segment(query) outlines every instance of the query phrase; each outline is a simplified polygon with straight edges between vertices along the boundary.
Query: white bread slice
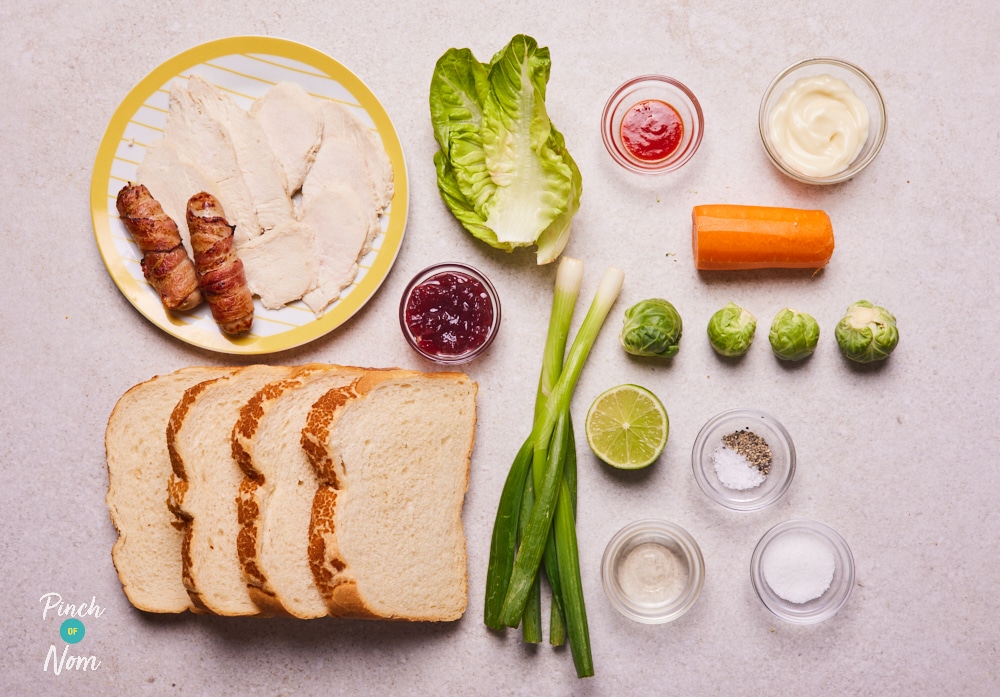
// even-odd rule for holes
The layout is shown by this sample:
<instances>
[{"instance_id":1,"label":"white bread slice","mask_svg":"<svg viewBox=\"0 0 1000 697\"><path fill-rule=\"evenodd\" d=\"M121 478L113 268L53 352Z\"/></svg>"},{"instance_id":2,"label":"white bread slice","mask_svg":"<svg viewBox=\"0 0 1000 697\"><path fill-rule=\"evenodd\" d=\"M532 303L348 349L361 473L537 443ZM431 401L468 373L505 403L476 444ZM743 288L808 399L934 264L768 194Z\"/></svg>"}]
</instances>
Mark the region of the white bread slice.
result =
<instances>
[{"instance_id":1,"label":"white bread slice","mask_svg":"<svg viewBox=\"0 0 1000 697\"><path fill-rule=\"evenodd\" d=\"M167 489L172 470L166 444L166 427L173 408L186 389L197 383L232 373L232 368L188 367L167 375L157 376L131 388L118 401L109 418L105 435L105 443L109 483L106 501L112 521L119 535L112 549L112 559L127 598L137 609L157 613L179 613L193 608L182 580L181 552L183 532L167 505Z\"/></svg>"},{"instance_id":2,"label":"white bread slice","mask_svg":"<svg viewBox=\"0 0 1000 697\"><path fill-rule=\"evenodd\" d=\"M309 552L315 580L332 616L356 618L443 621L459 619L466 608L468 591L465 541L461 515L467 486L476 419L476 384L461 373L422 373L398 370L374 370L349 387L330 391L318 400L309 415L301 441L321 482L314 499Z\"/></svg>"},{"instance_id":3,"label":"white bread slice","mask_svg":"<svg viewBox=\"0 0 1000 697\"><path fill-rule=\"evenodd\" d=\"M237 497L243 474L233 458L231 435L242 406L265 384L288 375L292 368L252 364L239 369L230 375L200 383L186 390L171 414L167 428L167 444L173 472L170 482L169 505L183 525L185 534L182 548L183 580L196 610L220 615L255 615L261 613L250 597L243 579L236 548L238 530Z\"/></svg>"},{"instance_id":4,"label":"white bread slice","mask_svg":"<svg viewBox=\"0 0 1000 697\"><path fill-rule=\"evenodd\" d=\"M239 490L239 530L237 547L244 578L251 598L264 612L308 619L327 615L326 603L315 584L308 558L309 528L313 498L319 484L314 471L301 445L301 433L313 403L329 390L347 386L365 374L363 369L321 364L306 364L291 376L265 385L243 406L232 434L234 457L245 474Z\"/></svg>"}]
</instances>

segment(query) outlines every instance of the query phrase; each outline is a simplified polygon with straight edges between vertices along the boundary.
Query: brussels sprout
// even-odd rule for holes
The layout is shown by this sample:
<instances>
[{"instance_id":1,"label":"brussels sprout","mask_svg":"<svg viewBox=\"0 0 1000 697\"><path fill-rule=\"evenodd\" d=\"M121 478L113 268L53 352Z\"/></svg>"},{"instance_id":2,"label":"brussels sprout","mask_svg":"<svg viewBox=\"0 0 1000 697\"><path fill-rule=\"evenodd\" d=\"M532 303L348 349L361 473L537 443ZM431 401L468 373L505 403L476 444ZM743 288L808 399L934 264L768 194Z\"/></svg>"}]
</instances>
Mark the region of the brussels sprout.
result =
<instances>
[{"instance_id":1,"label":"brussels sprout","mask_svg":"<svg viewBox=\"0 0 1000 697\"><path fill-rule=\"evenodd\" d=\"M876 306L865 300L861 300L849 306L845 315L836 326L835 333L836 339L844 356L849 359L861 363L868 363L885 359L895 349L899 338L895 317L883 307Z\"/></svg>"},{"instance_id":2,"label":"brussels sprout","mask_svg":"<svg viewBox=\"0 0 1000 697\"><path fill-rule=\"evenodd\" d=\"M733 357L743 355L749 348L754 338L756 327L756 319L750 312L731 302L712 315L709 321L707 331L709 340L715 351L721 355Z\"/></svg>"},{"instance_id":3,"label":"brussels sprout","mask_svg":"<svg viewBox=\"0 0 1000 697\"><path fill-rule=\"evenodd\" d=\"M782 360L795 361L804 359L811 355L817 346L820 332L819 324L811 315L791 309L785 308L777 313L772 323L769 334L769 340L776 356Z\"/></svg>"},{"instance_id":4,"label":"brussels sprout","mask_svg":"<svg viewBox=\"0 0 1000 697\"><path fill-rule=\"evenodd\" d=\"M662 299L647 299L637 303L625 311L624 325L619 338L626 352L634 355L645 356L672 357L677 353L682 332L682 319L672 303Z\"/></svg>"}]
</instances>

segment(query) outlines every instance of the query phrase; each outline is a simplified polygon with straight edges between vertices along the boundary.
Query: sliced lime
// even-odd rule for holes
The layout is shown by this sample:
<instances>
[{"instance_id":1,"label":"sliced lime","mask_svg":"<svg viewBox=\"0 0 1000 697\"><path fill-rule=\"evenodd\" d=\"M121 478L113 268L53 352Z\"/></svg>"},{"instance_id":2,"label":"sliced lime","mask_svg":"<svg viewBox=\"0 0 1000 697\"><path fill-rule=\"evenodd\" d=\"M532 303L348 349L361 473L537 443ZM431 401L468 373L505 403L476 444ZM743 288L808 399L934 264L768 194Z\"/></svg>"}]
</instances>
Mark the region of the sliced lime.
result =
<instances>
[{"instance_id":1,"label":"sliced lime","mask_svg":"<svg viewBox=\"0 0 1000 697\"><path fill-rule=\"evenodd\" d=\"M639 469L649 466L660 456L668 439L669 423L667 412L658 398L649 390L633 384L624 384L610 389L599 395L591 406L586 419L586 434L588 443L596 456L612 467L623 469Z\"/></svg>"}]
</instances>

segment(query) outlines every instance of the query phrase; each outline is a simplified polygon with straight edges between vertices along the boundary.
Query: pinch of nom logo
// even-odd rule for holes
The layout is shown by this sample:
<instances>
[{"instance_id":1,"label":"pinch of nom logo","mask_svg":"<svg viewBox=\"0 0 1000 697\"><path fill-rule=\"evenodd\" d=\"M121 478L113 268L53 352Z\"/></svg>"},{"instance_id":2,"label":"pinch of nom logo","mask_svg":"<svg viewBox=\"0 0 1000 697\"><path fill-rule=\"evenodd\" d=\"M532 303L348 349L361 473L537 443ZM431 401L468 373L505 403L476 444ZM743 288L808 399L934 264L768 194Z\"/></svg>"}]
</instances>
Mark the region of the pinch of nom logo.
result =
<instances>
[{"instance_id":1,"label":"pinch of nom logo","mask_svg":"<svg viewBox=\"0 0 1000 697\"><path fill-rule=\"evenodd\" d=\"M63 670L88 671L97 670L101 664L97 657L71 654L70 647L79 644L86 636L86 627L82 619L100 618L106 609L96 604L96 596L92 597L90 603L73 604L64 602L61 595L55 592L50 592L41 596L42 620L61 619L58 630L60 639L64 644L61 655L55 643L49 646L43 666L43 671L48 672L51 666L53 675L60 675Z\"/></svg>"}]
</instances>

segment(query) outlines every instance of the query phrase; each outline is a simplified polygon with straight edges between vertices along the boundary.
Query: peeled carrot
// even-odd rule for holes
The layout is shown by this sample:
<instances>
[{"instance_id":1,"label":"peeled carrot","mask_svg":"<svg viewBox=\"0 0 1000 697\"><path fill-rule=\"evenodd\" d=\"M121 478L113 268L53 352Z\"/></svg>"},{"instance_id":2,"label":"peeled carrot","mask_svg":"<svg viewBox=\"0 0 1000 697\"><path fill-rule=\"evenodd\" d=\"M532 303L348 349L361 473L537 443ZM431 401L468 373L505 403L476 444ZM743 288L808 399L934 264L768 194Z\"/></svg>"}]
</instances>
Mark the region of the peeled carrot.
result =
<instances>
[{"instance_id":1,"label":"peeled carrot","mask_svg":"<svg viewBox=\"0 0 1000 697\"><path fill-rule=\"evenodd\" d=\"M698 270L728 270L774 268L821 268L829 262L834 249L833 229L829 216L823 211L773 207L716 204L693 207L692 237L695 265Z\"/></svg>"}]
</instances>

